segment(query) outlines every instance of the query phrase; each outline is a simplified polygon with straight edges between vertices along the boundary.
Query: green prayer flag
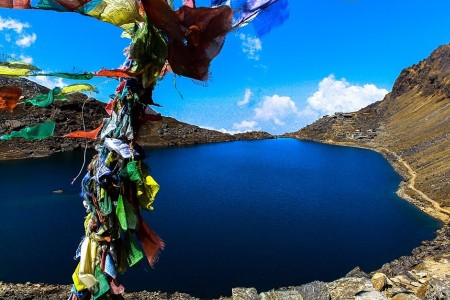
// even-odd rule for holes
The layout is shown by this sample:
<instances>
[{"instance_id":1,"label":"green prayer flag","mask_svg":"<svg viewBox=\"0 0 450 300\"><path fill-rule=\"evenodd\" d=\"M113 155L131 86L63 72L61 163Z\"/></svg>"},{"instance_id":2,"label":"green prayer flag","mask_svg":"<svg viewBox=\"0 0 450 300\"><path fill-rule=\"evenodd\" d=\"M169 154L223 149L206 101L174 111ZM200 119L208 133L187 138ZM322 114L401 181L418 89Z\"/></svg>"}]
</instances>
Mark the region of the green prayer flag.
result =
<instances>
[{"instance_id":1,"label":"green prayer flag","mask_svg":"<svg viewBox=\"0 0 450 300\"><path fill-rule=\"evenodd\" d=\"M95 268L95 273L94 275L97 281L97 283L94 287L94 293L93 298L94 300L101 299L103 295L104 295L110 290L110 286L106 277L100 267L97 265Z\"/></svg>"},{"instance_id":2,"label":"green prayer flag","mask_svg":"<svg viewBox=\"0 0 450 300\"><path fill-rule=\"evenodd\" d=\"M31 99L28 99L23 102L28 103L29 103L35 106L42 107L46 107L52 104L56 100L66 100L65 96L61 94L61 88L57 87L55 87L47 94L42 94L38 95Z\"/></svg>"},{"instance_id":3,"label":"green prayer flag","mask_svg":"<svg viewBox=\"0 0 450 300\"><path fill-rule=\"evenodd\" d=\"M138 165L137 161L133 161L135 160L131 161L127 164L127 172L130 180L132 181L136 181L141 182L143 181L140 170L140 165Z\"/></svg>"},{"instance_id":4,"label":"green prayer flag","mask_svg":"<svg viewBox=\"0 0 450 300\"><path fill-rule=\"evenodd\" d=\"M130 233L126 233L125 236L125 242L127 254L127 260L130 267L131 267L140 261L144 256L143 252L142 251L136 243L134 238L133 237Z\"/></svg>"},{"instance_id":5,"label":"green prayer flag","mask_svg":"<svg viewBox=\"0 0 450 300\"><path fill-rule=\"evenodd\" d=\"M13 138L24 138L29 140L40 139L44 139L53 136L54 131L55 127L55 121L51 120L41 123L37 124L33 126L27 127L19 131L13 131L9 134L6 134L0 137L0 140L9 140Z\"/></svg>"},{"instance_id":6,"label":"green prayer flag","mask_svg":"<svg viewBox=\"0 0 450 300\"><path fill-rule=\"evenodd\" d=\"M118 219L120 226L122 230L126 231L128 228L126 217L126 215L123 198L122 199L122 195L119 195L116 207L116 215Z\"/></svg>"},{"instance_id":7,"label":"green prayer flag","mask_svg":"<svg viewBox=\"0 0 450 300\"><path fill-rule=\"evenodd\" d=\"M132 205L127 201L123 199L122 195L119 195L116 208L116 215L118 219L120 226L122 230L126 231L129 229L137 229L138 225L138 218L136 214L133 209Z\"/></svg>"},{"instance_id":8,"label":"green prayer flag","mask_svg":"<svg viewBox=\"0 0 450 300\"><path fill-rule=\"evenodd\" d=\"M40 76L51 76L64 78L68 79L81 80L89 80L93 78L94 76L94 74L89 72L79 73L71 73L55 72L57 73L38 74L35 75Z\"/></svg>"}]
</instances>

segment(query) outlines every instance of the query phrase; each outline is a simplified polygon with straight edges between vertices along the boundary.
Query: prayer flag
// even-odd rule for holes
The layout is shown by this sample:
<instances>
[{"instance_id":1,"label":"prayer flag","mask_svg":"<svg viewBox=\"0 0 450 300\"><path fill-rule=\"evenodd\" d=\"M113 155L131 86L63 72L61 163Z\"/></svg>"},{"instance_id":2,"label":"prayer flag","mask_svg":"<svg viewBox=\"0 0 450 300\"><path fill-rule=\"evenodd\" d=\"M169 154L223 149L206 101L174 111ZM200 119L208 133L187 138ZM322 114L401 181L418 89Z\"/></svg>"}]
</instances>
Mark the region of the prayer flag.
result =
<instances>
[{"instance_id":1,"label":"prayer flag","mask_svg":"<svg viewBox=\"0 0 450 300\"><path fill-rule=\"evenodd\" d=\"M22 96L22 89L18 87L12 86L3 86L1 87L0 88L0 109L7 109L11 111L13 110L21 96Z\"/></svg>"},{"instance_id":2,"label":"prayer flag","mask_svg":"<svg viewBox=\"0 0 450 300\"><path fill-rule=\"evenodd\" d=\"M91 131L77 131L63 135L62 137L65 138L78 138L95 139L102 128L103 126L103 122L100 126L95 129Z\"/></svg>"},{"instance_id":3,"label":"prayer flag","mask_svg":"<svg viewBox=\"0 0 450 300\"><path fill-rule=\"evenodd\" d=\"M27 127L19 131L13 131L9 134L6 134L0 137L0 140L9 140L13 138L24 138L29 140L40 139L44 139L53 136L54 131L55 127L55 121L51 120L41 123L37 124L33 126Z\"/></svg>"}]
</instances>

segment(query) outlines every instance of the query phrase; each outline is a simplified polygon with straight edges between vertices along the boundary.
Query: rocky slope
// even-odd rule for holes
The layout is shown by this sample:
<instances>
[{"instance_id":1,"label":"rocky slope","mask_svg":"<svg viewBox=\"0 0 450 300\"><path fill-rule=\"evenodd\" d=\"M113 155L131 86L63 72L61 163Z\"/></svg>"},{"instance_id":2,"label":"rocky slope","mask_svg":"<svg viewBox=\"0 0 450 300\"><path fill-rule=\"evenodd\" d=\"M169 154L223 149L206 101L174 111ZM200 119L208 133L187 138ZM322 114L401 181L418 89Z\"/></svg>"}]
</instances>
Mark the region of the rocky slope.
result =
<instances>
[{"instance_id":1,"label":"rocky slope","mask_svg":"<svg viewBox=\"0 0 450 300\"><path fill-rule=\"evenodd\" d=\"M307 140L374 149L384 154L388 159L405 178L400 194L405 198L415 204L428 213L446 222L450 213L450 137L450 45L444 45L435 50L430 56L417 64L403 70L396 81L391 92L384 99L356 112L326 116L297 132L287 134L287 136Z\"/></svg>"},{"instance_id":2,"label":"rocky slope","mask_svg":"<svg viewBox=\"0 0 450 300\"><path fill-rule=\"evenodd\" d=\"M100 125L102 118L107 117L103 103L91 98L83 105L88 96L80 93L68 95L68 101L57 101L51 108L40 108L29 105L20 104L11 112L4 110L0 110L0 135L38 123L48 119L54 119L56 123L55 133L53 138L37 141L29 141L22 139L15 139L8 141L0 141L0 159L12 159L45 156L55 152L73 150L84 146L84 140L76 139L61 138L62 135L73 131L82 130L82 109L84 109L84 114L86 130L92 130ZM229 141L273 138L273 136L265 132L254 132L232 135L202 128L178 121L174 118L164 117L161 121L151 122L143 126L138 142L144 146L162 147L167 146L176 146ZM0 86L17 86L22 89L24 98L31 98L38 94L48 93L49 89L28 80L20 78L9 78L0 76ZM93 141L89 141L89 145L93 146Z\"/></svg>"}]
</instances>

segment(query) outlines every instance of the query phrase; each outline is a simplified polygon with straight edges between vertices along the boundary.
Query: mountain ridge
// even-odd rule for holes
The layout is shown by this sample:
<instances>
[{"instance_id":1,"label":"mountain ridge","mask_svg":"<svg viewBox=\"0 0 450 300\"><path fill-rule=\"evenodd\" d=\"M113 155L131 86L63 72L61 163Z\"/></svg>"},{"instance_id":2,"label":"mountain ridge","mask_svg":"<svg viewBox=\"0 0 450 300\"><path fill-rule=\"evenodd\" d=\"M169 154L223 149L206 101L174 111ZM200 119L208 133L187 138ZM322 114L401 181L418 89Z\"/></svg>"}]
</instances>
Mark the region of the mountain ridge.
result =
<instances>
[{"instance_id":1,"label":"mountain ridge","mask_svg":"<svg viewBox=\"0 0 450 300\"><path fill-rule=\"evenodd\" d=\"M55 120L56 124L54 137L42 140L13 139L8 141L0 141L0 160L17 159L46 156L56 152L67 151L83 148L85 143L85 139L61 138L62 135L82 129L84 124L87 131L97 128L107 116L105 109L106 104L80 93L69 94L66 101L56 101L51 107L45 108L36 107L20 102L12 112L0 110L0 135L24 128L49 119ZM258 131L241 133L233 135L203 128L179 121L174 118L162 116L161 121L152 121L142 125L137 142L142 146L151 147L161 147L180 146L242 140L269 139L275 137L266 132ZM48 93L49 89L24 78L12 78L0 76L0 86L12 86L21 88L24 99L29 99L39 94ZM88 140L88 147L94 147L95 140Z\"/></svg>"}]
</instances>

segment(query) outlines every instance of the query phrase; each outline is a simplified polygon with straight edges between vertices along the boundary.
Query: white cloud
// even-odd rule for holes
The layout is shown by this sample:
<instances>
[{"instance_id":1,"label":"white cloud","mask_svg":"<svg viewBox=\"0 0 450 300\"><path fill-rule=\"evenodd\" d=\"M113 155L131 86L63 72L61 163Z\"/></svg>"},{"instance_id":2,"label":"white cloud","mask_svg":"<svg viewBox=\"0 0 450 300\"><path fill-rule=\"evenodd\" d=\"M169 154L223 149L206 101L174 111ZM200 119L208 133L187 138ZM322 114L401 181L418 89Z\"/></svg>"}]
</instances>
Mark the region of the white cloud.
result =
<instances>
[{"instance_id":1,"label":"white cloud","mask_svg":"<svg viewBox=\"0 0 450 300\"><path fill-rule=\"evenodd\" d=\"M252 94L251 89L247 88L245 91L245 94L243 100L242 100L238 102L237 103L238 106L243 106L249 103L250 101L251 96Z\"/></svg>"},{"instance_id":2,"label":"white cloud","mask_svg":"<svg viewBox=\"0 0 450 300\"><path fill-rule=\"evenodd\" d=\"M244 120L239 123L235 123L234 122L233 127L241 132L252 131L259 130L261 129L257 127L258 124L259 123L254 120L248 121L249 120Z\"/></svg>"},{"instance_id":3,"label":"white cloud","mask_svg":"<svg viewBox=\"0 0 450 300\"><path fill-rule=\"evenodd\" d=\"M33 33L29 35L24 35L20 36L20 37L16 42L17 45L21 47L29 47L36 41L37 37L35 33Z\"/></svg>"},{"instance_id":4,"label":"white cloud","mask_svg":"<svg viewBox=\"0 0 450 300\"><path fill-rule=\"evenodd\" d=\"M242 42L242 51L247 54L247 58L254 60L258 60L260 59L259 52L262 51L262 44L261 40L257 37L248 36L242 33L239 36Z\"/></svg>"},{"instance_id":5,"label":"white cloud","mask_svg":"<svg viewBox=\"0 0 450 300\"><path fill-rule=\"evenodd\" d=\"M236 130L228 130L223 128L217 129L213 127L207 126L198 126L205 129L212 130L224 133L234 135L232 134L242 133L242 131Z\"/></svg>"},{"instance_id":6,"label":"white cloud","mask_svg":"<svg viewBox=\"0 0 450 300\"><path fill-rule=\"evenodd\" d=\"M259 107L255 108L254 113L255 111L254 119L267 121L271 120L277 125L285 125L284 121L282 120L288 117L292 117L294 115L298 115L298 110L296 105L294 101L290 97L286 96L272 95L274 96L265 96L263 101Z\"/></svg>"},{"instance_id":7,"label":"white cloud","mask_svg":"<svg viewBox=\"0 0 450 300\"><path fill-rule=\"evenodd\" d=\"M63 81L63 79L61 78L53 78L45 76L34 76L26 78L46 87L51 89L55 87L62 87L66 85Z\"/></svg>"},{"instance_id":8,"label":"white cloud","mask_svg":"<svg viewBox=\"0 0 450 300\"><path fill-rule=\"evenodd\" d=\"M307 106L306 110L316 112L320 114L332 114L336 112L349 112L356 111L372 103L383 99L388 92L386 89L380 89L372 84L366 84L362 86L352 85L343 78L337 81L333 73L319 82L318 91L317 91L307 99Z\"/></svg>"},{"instance_id":9,"label":"white cloud","mask_svg":"<svg viewBox=\"0 0 450 300\"><path fill-rule=\"evenodd\" d=\"M20 22L20 21L9 18L7 19L3 19L0 15L0 31L7 29L9 30L13 30L17 33L19 34L22 33L23 29L29 27L29 24Z\"/></svg>"},{"instance_id":10,"label":"white cloud","mask_svg":"<svg viewBox=\"0 0 450 300\"><path fill-rule=\"evenodd\" d=\"M22 55L19 56L20 60L20 61L31 64L33 62L33 58L28 56Z\"/></svg>"}]
</instances>

